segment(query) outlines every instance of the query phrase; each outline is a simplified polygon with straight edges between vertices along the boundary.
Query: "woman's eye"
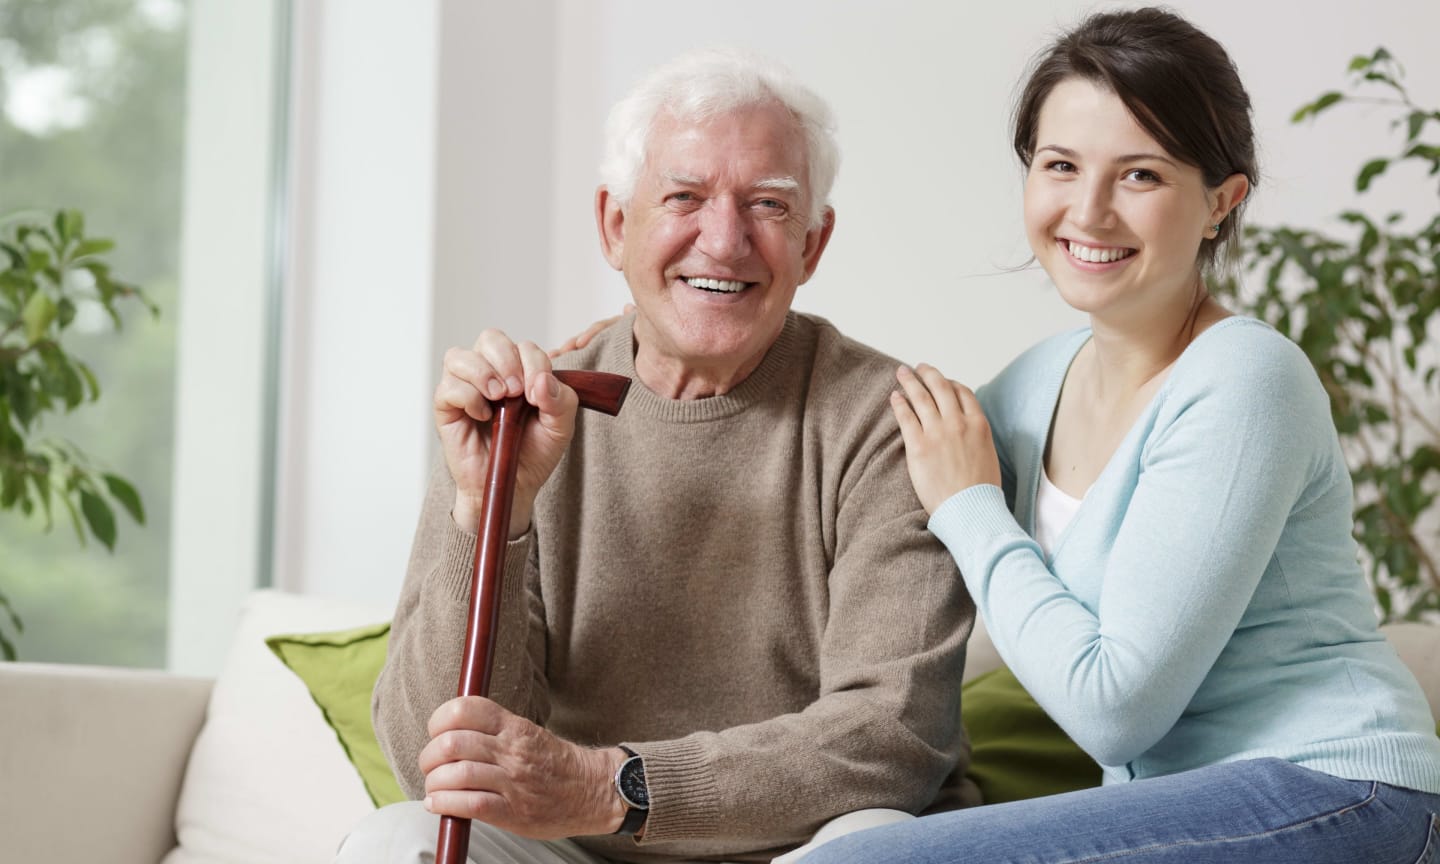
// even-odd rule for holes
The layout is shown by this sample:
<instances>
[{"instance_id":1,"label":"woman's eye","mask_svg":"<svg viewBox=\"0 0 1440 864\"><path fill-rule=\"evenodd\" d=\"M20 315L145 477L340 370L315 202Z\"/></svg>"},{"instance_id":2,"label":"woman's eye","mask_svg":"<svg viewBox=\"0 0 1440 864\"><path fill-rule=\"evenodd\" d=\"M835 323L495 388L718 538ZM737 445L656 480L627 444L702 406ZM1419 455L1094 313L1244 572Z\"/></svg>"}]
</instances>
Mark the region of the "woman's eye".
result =
<instances>
[{"instance_id":1,"label":"woman's eye","mask_svg":"<svg viewBox=\"0 0 1440 864\"><path fill-rule=\"evenodd\" d=\"M1072 162L1057 160L1046 163L1045 167L1047 171L1059 173L1074 173L1076 169Z\"/></svg>"},{"instance_id":2,"label":"woman's eye","mask_svg":"<svg viewBox=\"0 0 1440 864\"><path fill-rule=\"evenodd\" d=\"M1146 183L1154 183L1159 182L1160 178L1157 174L1146 169L1133 169L1125 175L1126 179Z\"/></svg>"}]
</instances>

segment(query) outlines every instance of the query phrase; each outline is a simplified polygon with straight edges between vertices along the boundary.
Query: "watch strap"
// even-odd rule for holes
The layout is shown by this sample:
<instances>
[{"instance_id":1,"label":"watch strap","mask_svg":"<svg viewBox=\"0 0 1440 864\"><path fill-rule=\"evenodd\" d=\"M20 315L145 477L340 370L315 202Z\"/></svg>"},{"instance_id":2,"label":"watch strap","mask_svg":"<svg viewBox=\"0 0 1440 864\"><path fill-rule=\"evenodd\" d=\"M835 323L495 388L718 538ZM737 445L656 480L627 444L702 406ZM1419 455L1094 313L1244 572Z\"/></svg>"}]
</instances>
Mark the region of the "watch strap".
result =
<instances>
[{"instance_id":1,"label":"watch strap","mask_svg":"<svg viewBox=\"0 0 1440 864\"><path fill-rule=\"evenodd\" d=\"M625 795L621 794L622 805L626 809L621 824L614 834L622 836L633 836L641 830L648 816L648 808L631 806ZM617 745L626 755L626 761L637 758L638 754L632 749L623 745ZM620 775L617 770L616 784L617 788L617 794L620 794ZM623 762L620 771L624 770Z\"/></svg>"},{"instance_id":2,"label":"watch strap","mask_svg":"<svg viewBox=\"0 0 1440 864\"><path fill-rule=\"evenodd\" d=\"M620 827L615 833L621 836L633 836L642 828L648 815L648 810L627 806L625 814Z\"/></svg>"}]
</instances>

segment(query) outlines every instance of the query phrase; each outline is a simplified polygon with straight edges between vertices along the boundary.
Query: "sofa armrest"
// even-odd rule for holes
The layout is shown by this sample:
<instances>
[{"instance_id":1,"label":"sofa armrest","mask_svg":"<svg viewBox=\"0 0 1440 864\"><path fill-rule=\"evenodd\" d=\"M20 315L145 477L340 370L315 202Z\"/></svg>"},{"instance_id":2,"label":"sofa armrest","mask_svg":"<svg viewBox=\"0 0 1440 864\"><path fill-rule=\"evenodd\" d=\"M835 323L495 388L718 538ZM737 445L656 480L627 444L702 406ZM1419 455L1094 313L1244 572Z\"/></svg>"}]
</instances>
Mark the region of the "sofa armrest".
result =
<instances>
[{"instance_id":1,"label":"sofa armrest","mask_svg":"<svg viewBox=\"0 0 1440 864\"><path fill-rule=\"evenodd\" d=\"M1435 717L1440 719L1440 627L1433 624L1410 622L1400 622L1382 626L1381 631L1396 650L1401 659L1415 676L1423 689Z\"/></svg>"},{"instance_id":2,"label":"sofa armrest","mask_svg":"<svg viewBox=\"0 0 1440 864\"><path fill-rule=\"evenodd\" d=\"M0 663L0 796L0 824L5 826L3 843L6 860L55 862L59 864L100 861L122 864L155 864L175 845L174 816L181 781L190 749L203 722L212 681L150 671L24 663Z\"/></svg>"}]
</instances>

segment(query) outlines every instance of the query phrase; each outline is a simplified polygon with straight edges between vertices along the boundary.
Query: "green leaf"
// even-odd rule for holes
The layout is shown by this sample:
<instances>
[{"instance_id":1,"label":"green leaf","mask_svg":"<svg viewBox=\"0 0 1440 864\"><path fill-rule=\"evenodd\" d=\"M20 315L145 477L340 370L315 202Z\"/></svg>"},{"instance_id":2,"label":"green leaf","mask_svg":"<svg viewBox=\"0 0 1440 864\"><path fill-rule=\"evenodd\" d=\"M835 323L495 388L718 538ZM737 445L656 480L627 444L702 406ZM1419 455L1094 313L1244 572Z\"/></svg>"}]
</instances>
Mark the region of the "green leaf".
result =
<instances>
[{"instance_id":1,"label":"green leaf","mask_svg":"<svg viewBox=\"0 0 1440 864\"><path fill-rule=\"evenodd\" d=\"M1291 117L1291 123L1298 123L1306 118L1315 116L1344 99L1344 95L1339 92L1331 91L1325 93L1313 102L1305 105L1298 109Z\"/></svg>"},{"instance_id":2,"label":"green leaf","mask_svg":"<svg viewBox=\"0 0 1440 864\"><path fill-rule=\"evenodd\" d=\"M144 508L139 494L130 483L115 474L106 473L101 475L111 495L115 498L138 524L145 524Z\"/></svg>"},{"instance_id":3,"label":"green leaf","mask_svg":"<svg viewBox=\"0 0 1440 864\"><path fill-rule=\"evenodd\" d=\"M1415 140L1418 136L1428 118L1427 113L1420 111L1412 111L1408 117L1408 129L1406 139L1407 143Z\"/></svg>"},{"instance_id":4,"label":"green leaf","mask_svg":"<svg viewBox=\"0 0 1440 864\"><path fill-rule=\"evenodd\" d=\"M95 537L109 550L113 552L116 536L116 525L113 511L103 499L87 489L82 488L79 492L81 501L81 508L86 521Z\"/></svg>"},{"instance_id":5,"label":"green leaf","mask_svg":"<svg viewBox=\"0 0 1440 864\"><path fill-rule=\"evenodd\" d=\"M45 518L44 529L48 532L53 526L53 517L49 481L48 460L44 460L44 457L36 457L44 461L43 468L38 468L29 474L28 478L34 490L36 499L41 503Z\"/></svg>"},{"instance_id":6,"label":"green leaf","mask_svg":"<svg viewBox=\"0 0 1440 864\"><path fill-rule=\"evenodd\" d=\"M61 493L58 497L68 511L79 542L82 547L86 546L88 543L87 537L84 531L84 523L69 494Z\"/></svg>"},{"instance_id":7,"label":"green leaf","mask_svg":"<svg viewBox=\"0 0 1440 864\"><path fill-rule=\"evenodd\" d=\"M20 633L24 633L24 627L23 622L10 601L3 592L0 592L0 609L4 610L15 630Z\"/></svg>"},{"instance_id":8,"label":"green leaf","mask_svg":"<svg viewBox=\"0 0 1440 864\"><path fill-rule=\"evenodd\" d=\"M52 259L49 253L41 249L31 249L27 252L25 268L32 274L38 274L46 271L50 268Z\"/></svg>"},{"instance_id":9,"label":"green leaf","mask_svg":"<svg viewBox=\"0 0 1440 864\"><path fill-rule=\"evenodd\" d=\"M1362 168L1356 179L1356 190L1362 192L1366 190L1374 178L1385 171L1390 163L1388 158L1376 158L1366 163Z\"/></svg>"},{"instance_id":10,"label":"green leaf","mask_svg":"<svg viewBox=\"0 0 1440 864\"><path fill-rule=\"evenodd\" d=\"M97 377L88 365L81 361L76 361L76 366L84 379L89 389L90 394L89 398L92 402L99 399L101 391Z\"/></svg>"},{"instance_id":11,"label":"green leaf","mask_svg":"<svg viewBox=\"0 0 1440 864\"><path fill-rule=\"evenodd\" d=\"M72 209L65 209L57 212L55 218L55 229L61 246L67 245L83 235L84 225L83 215L80 211Z\"/></svg>"},{"instance_id":12,"label":"green leaf","mask_svg":"<svg viewBox=\"0 0 1440 864\"><path fill-rule=\"evenodd\" d=\"M28 300L22 312L22 317L28 342L32 344L41 340L58 313L56 305L44 291L36 291Z\"/></svg>"},{"instance_id":13,"label":"green leaf","mask_svg":"<svg viewBox=\"0 0 1440 864\"><path fill-rule=\"evenodd\" d=\"M73 258L81 258L101 254L112 250L115 246L114 241L104 238L91 238L81 242L74 251Z\"/></svg>"}]
</instances>

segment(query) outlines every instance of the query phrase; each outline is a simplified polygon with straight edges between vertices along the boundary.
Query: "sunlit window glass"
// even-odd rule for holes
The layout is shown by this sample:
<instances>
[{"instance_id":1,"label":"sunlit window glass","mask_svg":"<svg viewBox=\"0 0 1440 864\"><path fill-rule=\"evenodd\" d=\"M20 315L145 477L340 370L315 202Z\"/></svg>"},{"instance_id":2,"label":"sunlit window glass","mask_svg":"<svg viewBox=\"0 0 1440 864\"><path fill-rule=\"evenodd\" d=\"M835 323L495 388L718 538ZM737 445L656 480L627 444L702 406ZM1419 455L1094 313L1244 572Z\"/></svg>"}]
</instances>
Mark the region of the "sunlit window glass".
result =
<instances>
[{"instance_id":1,"label":"sunlit window glass","mask_svg":"<svg viewBox=\"0 0 1440 864\"><path fill-rule=\"evenodd\" d=\"M160 667L165 661L177 282L185 105L186 4L178 0L0 0L0 219L52 215L63 207L83 213L85 234L115 241L106 257L116 277L141 286L162 312L153 318L140 303L121 304L123 328L118 334L103 316L86 321L83 308L65 337L65 347L95 371L101 393L66 416L44 418L44 434L74 442L100 468L131 481L143 500L146 522L141 526L116 507L116 543L113 555L91 536L83 548L68 515L57 504L48 532L44 515L0 508L0 592L23 621L22 633L0 608L0 633L12 641L20 659Z\"/></svg>"}]
</instances>

